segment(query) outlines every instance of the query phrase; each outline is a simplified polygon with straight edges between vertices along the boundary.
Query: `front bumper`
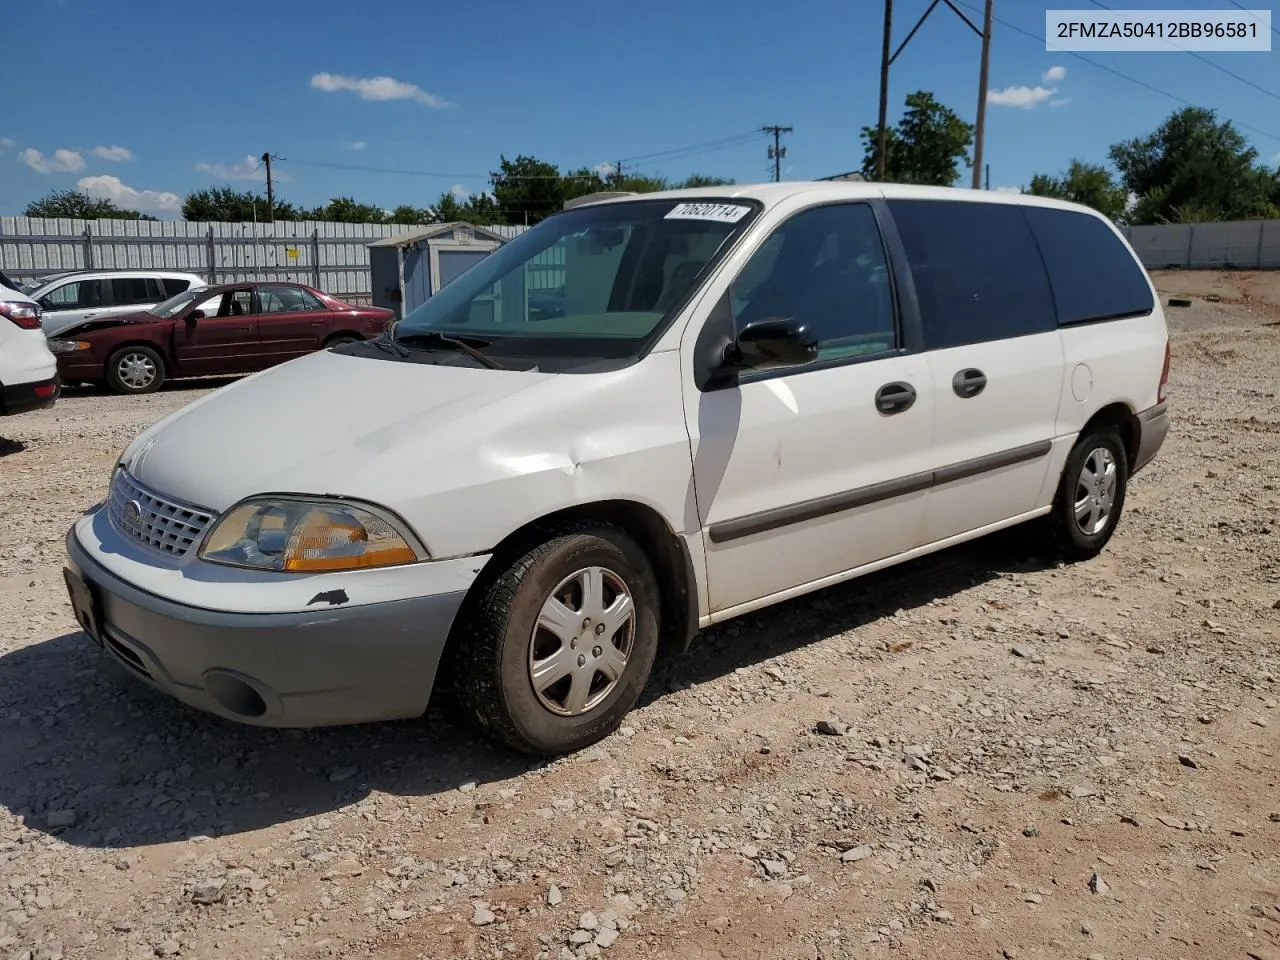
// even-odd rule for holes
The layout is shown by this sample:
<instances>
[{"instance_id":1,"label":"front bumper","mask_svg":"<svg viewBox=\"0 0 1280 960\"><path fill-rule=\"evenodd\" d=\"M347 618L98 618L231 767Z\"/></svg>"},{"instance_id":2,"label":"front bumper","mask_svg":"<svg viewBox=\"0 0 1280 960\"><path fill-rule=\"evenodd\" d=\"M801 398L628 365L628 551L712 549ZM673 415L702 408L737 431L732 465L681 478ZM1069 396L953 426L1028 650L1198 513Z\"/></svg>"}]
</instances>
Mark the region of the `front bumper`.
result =
<instances>
[{"instance_id":1,"label":"front bumper","mask_svg":"<svg viewBox=\"0 0 1280 960\"><path fill-rule=\"evenodd\" d=\"M1136 415L1138 430L1138 447L1130 474L1138 472L1154 458L1164 443L1170 427L1167 403L1162 402L1141 412Z\"/></svg>"},{"instance_id":2,"label":"front bumper","mask_svg":"<svg viewBox=\"0 0 1280 960\"><path fill-rule=\"evenodd\" d=\"M0 386L0 415L12 415L52 406L60 396L61 382L59 377L56 373L52 378L44 380L7 386Z\"/></svg>"},{"instance_id":3,"label":"front bumper","mask_svg":"<svg viewBox=\"0 0 1280 960\"><path fill-rule=\"evenodd\" d=\"M67 534L68 584L80 626L133 676L191 706L238 722L275 727L309 727L414 717L425 711L445 642L465 594L465 590L407 599L295 613L234 613L210 610L170 601L141 590L108 571L80 545L73 529Z\"/></svg>"}]
</instances>

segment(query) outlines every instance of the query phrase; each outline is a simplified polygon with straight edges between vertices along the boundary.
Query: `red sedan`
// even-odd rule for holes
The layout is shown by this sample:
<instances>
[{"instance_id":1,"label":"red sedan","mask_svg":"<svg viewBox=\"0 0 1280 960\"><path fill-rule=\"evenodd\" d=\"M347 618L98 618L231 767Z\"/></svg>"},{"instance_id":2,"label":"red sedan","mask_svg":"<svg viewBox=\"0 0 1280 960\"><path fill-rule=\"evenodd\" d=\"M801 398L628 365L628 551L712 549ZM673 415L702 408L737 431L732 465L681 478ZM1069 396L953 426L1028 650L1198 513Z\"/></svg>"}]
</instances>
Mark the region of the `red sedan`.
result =
<instances>
[{"instance_id":1,"label":"red sedan","mask_svg":"<svg viewBox=\"0 0 1280 960\"><path fill-rule=\"evenodd\" d=\"M144 312L85 321L49 339L62 383L104 383L117 393L138 394L156 391L168 379L254 372L332 345L378 336L395 314L379 307L356 307L306 285L282 282L252 282L197 288L177 295Z\"/></svg>"}]
</instances>

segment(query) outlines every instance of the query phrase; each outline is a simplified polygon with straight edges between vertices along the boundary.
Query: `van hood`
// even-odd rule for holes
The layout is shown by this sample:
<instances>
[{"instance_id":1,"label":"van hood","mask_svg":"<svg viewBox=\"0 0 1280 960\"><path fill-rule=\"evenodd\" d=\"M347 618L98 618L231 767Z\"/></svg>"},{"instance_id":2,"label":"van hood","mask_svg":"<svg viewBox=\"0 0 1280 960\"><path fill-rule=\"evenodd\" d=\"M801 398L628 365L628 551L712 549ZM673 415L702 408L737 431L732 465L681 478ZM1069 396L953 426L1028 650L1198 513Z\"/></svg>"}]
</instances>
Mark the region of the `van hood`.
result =
<instances>
[{"instance_id":1,"label":"van hood","mask_svg":"<svg viewBox=\"0 0 1280 960\"><path fill-rule=\"evenodd\" d=\"M553 378L554 374L381 360L320 351L242 379L197 400L147 429L126 449L120 461L136 479L161 494L220 513L251 494L300 493L377 499L378 491L369 488L372 462L388 463L388 455L409 440L420 447L437 437L455 442L475 412Z\"/></svg>"}]
</instances>

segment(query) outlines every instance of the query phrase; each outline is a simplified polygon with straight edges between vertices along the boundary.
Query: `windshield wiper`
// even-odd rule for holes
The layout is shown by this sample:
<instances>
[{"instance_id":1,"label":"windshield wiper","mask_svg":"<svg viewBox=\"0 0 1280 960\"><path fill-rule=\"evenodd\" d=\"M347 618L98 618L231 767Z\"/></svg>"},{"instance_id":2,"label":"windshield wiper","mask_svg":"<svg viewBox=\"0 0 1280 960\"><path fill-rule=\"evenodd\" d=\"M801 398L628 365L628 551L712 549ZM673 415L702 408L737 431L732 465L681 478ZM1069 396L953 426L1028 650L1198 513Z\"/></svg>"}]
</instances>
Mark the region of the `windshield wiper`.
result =
<instances>
[{"instance_id":1,"label":"windshield wiper","mask_svg":"<svg viewBox=\"0 0 1280 960\"><path fill-rule=\"evenodd\" d=\"M383 335L377 337L370 341L374 347L380 350L397 356L403 358L409 356L409 351L387 335Z\"/></svg>"},{"instance_id":2,"label":"windshield wiper","mask_svg":"<svg viewBox=\"0 0 1280 960\"><path fill-rule=\"evenodd\" d=\"M395 336L394 343L448 346L460 350L491 369L506 369L503 365L482 353L464 339L437 331L426 331ZM490 342L477 338L470 338L477 346L487 346Z\"/></svg>"}]
</instances>

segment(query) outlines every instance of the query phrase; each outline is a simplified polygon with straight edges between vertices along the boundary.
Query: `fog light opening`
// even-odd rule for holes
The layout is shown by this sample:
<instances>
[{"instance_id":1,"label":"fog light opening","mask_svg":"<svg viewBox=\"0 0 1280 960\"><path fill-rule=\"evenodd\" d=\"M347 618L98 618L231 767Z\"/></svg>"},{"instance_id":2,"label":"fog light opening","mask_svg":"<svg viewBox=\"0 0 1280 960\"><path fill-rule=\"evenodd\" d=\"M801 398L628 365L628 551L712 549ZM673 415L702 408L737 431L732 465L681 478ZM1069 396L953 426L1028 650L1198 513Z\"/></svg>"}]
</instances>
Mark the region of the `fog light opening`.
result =
<instances>
[{"instance_id":1,"label":"fog light opening","mask_svg":"<svg viewBox=\"0 0 1280 960\"><path fill-rule=\"evenodd\" d=\"M263 697L252 685L233 675L225 673L213 672L205 675L205 690L223 709L237 716L252 719L261 717L267 712L267 704Z\"/></svg>"}]
</instances>

